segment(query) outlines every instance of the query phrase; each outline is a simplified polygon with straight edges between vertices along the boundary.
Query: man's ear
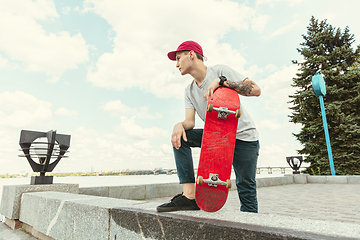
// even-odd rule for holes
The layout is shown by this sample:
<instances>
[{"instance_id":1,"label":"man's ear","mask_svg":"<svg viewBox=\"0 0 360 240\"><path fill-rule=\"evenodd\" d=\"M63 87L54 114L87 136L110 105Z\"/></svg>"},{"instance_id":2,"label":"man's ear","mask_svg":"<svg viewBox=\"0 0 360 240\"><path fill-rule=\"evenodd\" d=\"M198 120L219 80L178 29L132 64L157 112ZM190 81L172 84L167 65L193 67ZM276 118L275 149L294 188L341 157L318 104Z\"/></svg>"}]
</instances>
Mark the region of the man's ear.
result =
<instances>
[{"instance_id":1,"label":"man's ear","mask_svg":"<svg viewBox=\"0 0 360 240\"><path fill-rule=\"evenodd\" d=\"M194 59L195 53L192 49L189 53L190 58L193 59Z\"/></svg>"}]
</instances>

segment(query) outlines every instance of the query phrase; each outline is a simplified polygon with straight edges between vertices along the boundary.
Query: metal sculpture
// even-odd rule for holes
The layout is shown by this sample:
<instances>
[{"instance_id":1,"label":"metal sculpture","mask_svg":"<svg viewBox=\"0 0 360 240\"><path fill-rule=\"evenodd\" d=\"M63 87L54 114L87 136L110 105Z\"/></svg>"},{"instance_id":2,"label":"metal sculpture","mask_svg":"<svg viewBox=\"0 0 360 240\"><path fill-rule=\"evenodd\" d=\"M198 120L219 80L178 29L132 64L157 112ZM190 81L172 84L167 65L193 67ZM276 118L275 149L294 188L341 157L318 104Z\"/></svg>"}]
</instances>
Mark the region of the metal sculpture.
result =
<instances>
[{"instance_id":1,"label":"metal sculpture","mask_svg":"<svg viewBox=\"0 0 360 240\"><path fill-rule=\"evenodd\" d=\"M30 165L34 172L40 172L40 176L32 176L30 185L45 184L53 184L53 176L45 176L45 172L52 172L55 167L64 156L66 152L70 145L70 135L58 134L53 130L46 132L40 132L34 131L22 130L20 135L20 139L19 143L24 154L25 155L18 155L21 157L26 157ZM37 157L39 159L38 163L34 161L33 157ZM52 162L51 159L56 159Z\"/></svg>"}]
</instances>

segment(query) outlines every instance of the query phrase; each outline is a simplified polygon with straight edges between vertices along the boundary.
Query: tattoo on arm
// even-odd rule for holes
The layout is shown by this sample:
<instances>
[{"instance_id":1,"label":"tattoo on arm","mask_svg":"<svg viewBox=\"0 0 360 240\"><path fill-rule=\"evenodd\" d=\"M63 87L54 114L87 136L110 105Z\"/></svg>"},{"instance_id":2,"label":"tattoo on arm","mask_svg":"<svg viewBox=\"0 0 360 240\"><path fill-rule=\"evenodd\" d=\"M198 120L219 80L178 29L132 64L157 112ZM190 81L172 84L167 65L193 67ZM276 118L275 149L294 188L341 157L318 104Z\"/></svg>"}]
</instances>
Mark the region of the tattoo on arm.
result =
<instances>
[{"instance_id":1,"label":"tattoo on arm","mask_svg":"<svg viewBox=\"0 0 360 240\"><path fill-rule=\"evenodd\" d=\"M250 95L251 92L254 87L253 88L254 83L250 81L244 82L238 82L230 81L226 81L227 85L241 95L247 96Z\"/></svg>"}]
</instances>

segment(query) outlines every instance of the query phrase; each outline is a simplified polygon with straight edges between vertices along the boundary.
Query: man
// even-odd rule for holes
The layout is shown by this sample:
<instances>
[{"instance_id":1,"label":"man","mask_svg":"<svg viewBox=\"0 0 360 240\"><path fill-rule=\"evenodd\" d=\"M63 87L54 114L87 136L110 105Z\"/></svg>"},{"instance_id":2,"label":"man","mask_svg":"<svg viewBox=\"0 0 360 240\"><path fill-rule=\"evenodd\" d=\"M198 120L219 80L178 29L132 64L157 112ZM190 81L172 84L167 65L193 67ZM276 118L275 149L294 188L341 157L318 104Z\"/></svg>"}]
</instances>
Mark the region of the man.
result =
<instances>
[{"instance_id":1,"label":"man","mask_svg":"<svg viewBox=\"0 0 360 240\"><path fill-rule=\"evenodd\" d=\"M157 207L157 211L164 212L183 210L200 210L195 201L195 180L191 147L201 147L203 129L193 129L195 125L195 111L203 121L205 121L207 102L209 98L213 99L213 92L220 86L231 88L237 91L237 93L243 96L260 96L261 92L259 86L249 79L228 67L223 65L218 65L211 67L205 66L203 62L203 51L201 46L197 43L193 41L186 41L179 46L176 51L169 52L168 56L170 60L176 61L176 66L182 75L190 74L194 78L192 82L185 90L185 121L175 124L172 135L171 140L173 146L178 176L183 188L183 193L177 195L168 203L163 204ZM251 212L258 212L256 188L256 167L259 149L258 133L254 123L242 104L240 108L242 113L238 123L235 148L233 161L233 165L236 176L236 184L241 205L240 211Z\"/></svg>"}]
</instances>

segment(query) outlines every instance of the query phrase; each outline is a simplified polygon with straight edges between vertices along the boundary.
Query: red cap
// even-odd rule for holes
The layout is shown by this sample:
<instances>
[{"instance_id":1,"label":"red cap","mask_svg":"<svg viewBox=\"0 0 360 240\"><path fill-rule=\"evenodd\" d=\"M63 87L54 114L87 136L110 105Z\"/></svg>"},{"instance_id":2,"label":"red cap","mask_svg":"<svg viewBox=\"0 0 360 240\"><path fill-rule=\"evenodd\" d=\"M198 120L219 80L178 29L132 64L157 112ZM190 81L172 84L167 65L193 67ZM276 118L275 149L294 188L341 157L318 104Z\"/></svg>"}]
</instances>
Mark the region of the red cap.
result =
<instances>
[{"instance_id":1,"label":"red cap","mask_svg":"<svg viewBox=\"0 0 360 240\"><path fill-rule=\"evenodd\" d=\"M167 54L169 59L175 61L176 59L176 53L180 51L189 51L193 50L193 51L202 55L203 55L203 51L201 46L197 43L193 41L186 41L179 45L179 46L176 51L172 51Z\"/></svg>"}]
</instances>

